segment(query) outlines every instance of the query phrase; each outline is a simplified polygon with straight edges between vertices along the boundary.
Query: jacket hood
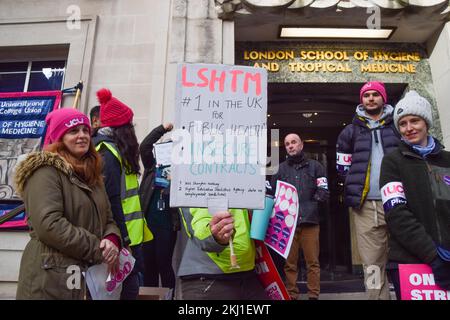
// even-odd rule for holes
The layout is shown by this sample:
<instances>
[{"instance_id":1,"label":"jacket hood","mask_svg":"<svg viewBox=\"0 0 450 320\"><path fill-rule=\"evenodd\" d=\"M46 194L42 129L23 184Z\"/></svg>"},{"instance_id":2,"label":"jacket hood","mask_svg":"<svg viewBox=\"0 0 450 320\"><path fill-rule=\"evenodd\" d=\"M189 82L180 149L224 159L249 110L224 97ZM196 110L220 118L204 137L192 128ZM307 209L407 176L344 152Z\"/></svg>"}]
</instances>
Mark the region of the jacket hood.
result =
<instances>
[{"instance_id":1,"label":"jacket hood","mask_svg":"<svg viewBox=\"0 0 450 320\"><path fill-rule=\"evenodd\" d=\"M19 195L22 196L26 182L32 176L34 172L40 168L45 166L49 166L53 167L67 175L71 175L73 171L71 166L60 156L58 154L46 151L39 152L35 152L31 153L21 162L17 165L15 172L15 180L16 190Z\"/></svg>"},{"instance_id":2,"label":"jacket hood","mask_svg":"<svg viewBox=\"0 0 450 320\"><path fill-rule=\"evenodd\" d=\"M381 117L380 120L386 119L388 116L392 116L392 115L394 108L389 104L385 104L383 107L383 112ZM371 119L367 114L365 111L364 106L365 105L359 104L356 109L356 114L359 116L369 120Z\"/></svg>"},{"instance_id":3,"label":"jacket hood","mask_svg":"<svg viewBox=\"0 0 450 320\"><path fill-rule=\"evenodd\" d=\"M109 142L115 144L115 141L110 137L106 135L102 134L98 132L97 133L94 137L93 135L92 139L94 144L96 147L99 143L104 142Z\"/></svg>"},{"instance_id":4,"label":"jacket hood","mask_svg":"<svg viewBox=\"0 0 450 320\"><path fill-rule=\"evenodd\" d=\"M366 122L371 119L366 113L362 104L359 104L356 108L356 114L353 120L353 123L358 124L364 126L366 126ZM378 121L380 121L384 120L386 124L392 122L393 113L394 109L390 104L385 104L383 108L383 112L382 115Z\"/></svg>"}]
</instances>

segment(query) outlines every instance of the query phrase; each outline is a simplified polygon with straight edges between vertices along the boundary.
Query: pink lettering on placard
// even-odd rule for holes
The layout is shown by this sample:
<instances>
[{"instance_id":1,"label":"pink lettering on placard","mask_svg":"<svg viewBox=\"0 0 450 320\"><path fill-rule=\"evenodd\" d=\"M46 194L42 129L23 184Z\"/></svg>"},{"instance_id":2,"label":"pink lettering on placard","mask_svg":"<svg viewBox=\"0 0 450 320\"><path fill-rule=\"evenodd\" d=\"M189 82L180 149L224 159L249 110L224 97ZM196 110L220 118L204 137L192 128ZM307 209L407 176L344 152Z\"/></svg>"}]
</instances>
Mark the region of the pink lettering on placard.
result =
<instances>
[{"instance_id":1,"label":"pink lettering on placard","mask_svg":"<svg viewBox=\"0 0 450 320\"><path fill-rule=\"evenodd\" d=\"M225 72L221 72L219 77L215 76L217 75L217 70L212 70L211 73L211 75L209 87L210 91L213 92L215 91L215 83L218 82L219 82L219 92L221 92L221 94L224 90L226 75L226 73Z\"/></svg>"},{"instance_id":2,"label":"pink lettering on placard","mask_svg":"<svg viewBox=\"0 0 450 320\"><path fill-rule=\"evenodd\" d=\"M182 68L182 86L185 87L193 87L195 84L193 82L189 82L186 80L187 76L186 74L187 72L187 68L188 67L184 66Z\"/></svg>"},{"instance_id":3,"label":"pink lettering on placard","mask_svg":"<svg viewBox=\"0 0 450 320\"><path fill-rule=\"evenodd\" d=\"M244 87L244 93L248 93L249 83L251 81L255 82L256 89L256 95L261 95L261 89L262 91L261 84L261 74L259 73L251 74L253 73L247 73L245 74Z\"/></svg>"},{"instance_id":4,"label":"pink lettering on placard","mask_svg":"<svg viewBox=\"0 0 450 320\"><path fill-rule=\"evenodd\" d=\"M251 88L254 88L254 92L259 97L262 93L262 79L260 73L245 72L241 70L222 71L217 69L212 69L205 67L192 72L189 66L185 65L182 67L181 78L182 87L207 87L212 92L217 91L221 93L225 91L226 84L229 83L231 92L236 92L240 90L247 94ZM239 82L240 78L242 82Z\"/></svg>"}]
</instances>

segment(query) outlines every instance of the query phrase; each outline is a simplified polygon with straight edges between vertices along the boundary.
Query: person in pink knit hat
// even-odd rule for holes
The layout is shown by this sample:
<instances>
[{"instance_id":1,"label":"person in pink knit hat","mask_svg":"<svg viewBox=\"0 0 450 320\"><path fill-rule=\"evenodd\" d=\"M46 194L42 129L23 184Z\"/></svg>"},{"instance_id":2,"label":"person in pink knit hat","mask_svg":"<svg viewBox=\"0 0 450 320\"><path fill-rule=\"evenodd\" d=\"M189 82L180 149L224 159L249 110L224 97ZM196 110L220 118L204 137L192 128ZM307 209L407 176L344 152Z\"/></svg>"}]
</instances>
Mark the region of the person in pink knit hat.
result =
<instances>
[{"instance_id":1,"label":"person in pink knit hat","mask_svg":"<svg viewBox=\"0 0 450 320\"><path fill-rule=\"evenodd\" d=\"M336 163L339 176L344 183L344 202L350 209L350 213L354 219L358 250L363 264L366 290L368 294L368 298L376 300L381 299L386 300L390 299L389 286L386 270L388 247L388 234L381 197L379 181L381 163L383 156L395 150L399 144L400 138L393 121L393 107L388 104L388 99L384 84L375 80L364 84L360 90L360 103L356 108L356 114L351 123L344 128L337 139L337 156Z\"/></svg>"},{"instance_id":2,"label":"person in pink knit hat","mask_svg":"<svg viewBox=\"0 0 450 320\"><path fill-rule=\"evenodd\" d=\"M132 300L137 299L139 292L139 286L143 283L142 276L144 270L142 252L142 244L154 238L148 227L143 214L138 193L139 184L138 177L140 173L139 154L139 146L133 124L133 112L130 107L112 95L111 91L105 88L98 91L97 95L100 106L100 128L93 137L96 148L102 156L104 162L103 171L104 181L114 218L119 227L125 245L136 260L133 270L124 281L121 296L122 300Z\"/></svg>"},{"instance_id":3,"label":"person in pink knit hat","mask_svg":"<svg viewBox=\"0 0 450 320\"><path fill-rule=\"evenodd\" d=\"M89 266L106 262L113 271L117 266L118 256L121 245L120 232L112 218L112 213L104 188L101 169L101 159L95 149L90 136L91 128L87 116L77 110L64 108L49 113L46 118L47 128L47 144L43 151L31 153L16 168L15 182L26 207L31 240L27 244L22 257L16 299L83 299L87 296L85 278L79 272L78 285L72 287L61 284L72 283L69 278L73 273L67 267L77 267L80 272L85 272Z\"/></svg>"}]
</instances>

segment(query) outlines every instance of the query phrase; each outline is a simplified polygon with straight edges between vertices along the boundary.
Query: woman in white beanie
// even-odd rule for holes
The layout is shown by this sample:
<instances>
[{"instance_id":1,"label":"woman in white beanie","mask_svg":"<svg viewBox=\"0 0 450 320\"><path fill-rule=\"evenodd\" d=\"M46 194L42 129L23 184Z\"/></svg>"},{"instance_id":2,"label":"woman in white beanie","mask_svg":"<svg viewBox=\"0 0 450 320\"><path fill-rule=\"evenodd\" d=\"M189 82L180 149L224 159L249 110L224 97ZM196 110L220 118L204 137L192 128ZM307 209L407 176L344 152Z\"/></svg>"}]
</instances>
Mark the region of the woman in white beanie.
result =
<instances>
[{"instance_id":1,"label":"woman in white beanie","mask_svg":"<svg viewBox=\"0 0 450 320\"><path fill-rule=\"evenodd\" d=\"M402 137L402 141L397 149L383 158L381 169L380 184L385 215L390 235L389 244L389 262L387 268L395 288L397 299L401 299L398 273L398 264L427 264L431 266L436 283L443 289L450 291L450 153L444 150L440 142L428 133L433 124L431 106L429 102L414 91L410 91L398 103L394 111L394 122Z\"/></svg>"}]
</instances>

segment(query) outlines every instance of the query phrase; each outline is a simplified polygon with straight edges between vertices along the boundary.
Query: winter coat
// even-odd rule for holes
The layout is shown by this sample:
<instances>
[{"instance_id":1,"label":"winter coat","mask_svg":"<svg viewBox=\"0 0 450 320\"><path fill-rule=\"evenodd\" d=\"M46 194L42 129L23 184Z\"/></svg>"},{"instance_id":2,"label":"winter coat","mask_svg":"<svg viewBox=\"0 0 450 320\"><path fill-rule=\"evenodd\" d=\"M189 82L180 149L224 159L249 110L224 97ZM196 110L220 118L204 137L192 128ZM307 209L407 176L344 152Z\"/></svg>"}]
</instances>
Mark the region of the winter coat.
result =
<instances>
[{"instance_id":1,"label":"winter coat","mask_svg":"<svg viewBox=\"0 0 450 320\"><path fill-rule=\"evenodd\" d=\"M450 152L443 151L441 145L436 141L436 146L433 152L424 159L403 142L399 145L398 149L383 158L381 169L380 183L386 220L390 235L389 242L389 261L400 263L429 263L435 259L437 253L436 246L439 245L450 249Z\"/></svg>"},{"instance_id":2,"label":"winter coat","mask_svg":"<svg viewBox=\"0 0 450 320\"><path fill-rule=\"evenodd\" d=\"M337 141L337 167L338 173L345 181L345 204L350 207L357 208L361 208L364 201L369 190L370 176L370 163L372 147L372 131L379 130L384 154L385 156L396 149L400 140L392 119L392 114L386 117L379 127L375 129L370 129L367 124L365 119L357 115L354 118L351 124L347 125L339 135ZM345 165L341 164L345 161Z\"/></svg>"},{"instance_id":3,"label":"winter coat","mask_svg":"<svg viewBox=\"0 0 450 320\"><path fill-rule=\"evenodd\" d=\"M298 163L288 160L285 161L280 164L278 172L272 176L271 185L273 192L275 192L277 179L294 185L297 190L299 199L299 217L297 221L297 226L303 223L319 224L319 202L326 201L329 197L329 191L323 188L319 188L317 185L317 179L319 178L326 177L325 168L316 160L305 158L301 152L301 161L297 161Z\"/></svg>"},{"instance_id":4,"label":"winter coat","mask_svg":"<svg viewBox=\"0 0 450 320\"><path fill-rule=\"evenodd\" d=\"M153 145L167 132L162 124L151 131L140 144L140 153L144 168L144 173L139 190L141 201L142 210L146 216L150 209L151 201L155 188L155 177L156 161L153 154ZM177 208L169 208L171 219L172 227L174 231L179 231L181 227L180 216ZM168 188L163 192L169 192Z\"/></svg>"},{"instance_id":5,"label":"winter coat","mask_svg":"<svg viewBox=\"0 0 450 320\"><path fill-rule=\"evenodd\" d=\"M70 165L57 154L43 151L30 154L24 161L19 164L16 173L16 182L18 193L22 196L26 209L31 239L26 246L23 253L20 268L17 293L17 299L83 299L86 289L84 278L81 274L88 267L102 262L102 253L99 247L101 239L110 234L115 234L120 238L119 230L113 220L109 203L103 184L93 188L89 187L75 175ZM81 285L77 288L77 275ZM68 283L72 285L73 289L69 289Z\"/></svg>"}]
</instances>

